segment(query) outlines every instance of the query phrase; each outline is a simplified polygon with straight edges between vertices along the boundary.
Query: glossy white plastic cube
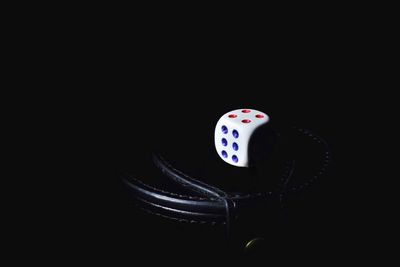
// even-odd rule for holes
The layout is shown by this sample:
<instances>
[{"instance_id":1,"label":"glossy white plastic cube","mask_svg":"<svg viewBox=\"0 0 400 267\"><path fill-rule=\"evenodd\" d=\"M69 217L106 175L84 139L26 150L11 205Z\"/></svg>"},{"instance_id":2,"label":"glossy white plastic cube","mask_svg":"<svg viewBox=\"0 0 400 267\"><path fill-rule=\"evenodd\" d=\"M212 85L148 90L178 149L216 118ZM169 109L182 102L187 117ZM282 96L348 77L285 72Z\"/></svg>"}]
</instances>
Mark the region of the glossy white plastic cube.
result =
<instances>
[{"instance_id":1,"label":"glossy white plastic cube","mask_svg":"<svg viewBox=\"0 0 400 267\"><path fill-rule=\"evenodd\" d=\"M239 167L249 167L251 158L250 151L254 151L249 146L258 146L257 139L255 142L251 141L259 129L262 128L268 124L270 120L269 116L263 112L252 109L238 109L226 113L219 119L215 128L214 140L215 142L215 147L219 157L227 163ZM267 137L261 135L261 138L269 138Z\"/></svg>"}]
</instances>

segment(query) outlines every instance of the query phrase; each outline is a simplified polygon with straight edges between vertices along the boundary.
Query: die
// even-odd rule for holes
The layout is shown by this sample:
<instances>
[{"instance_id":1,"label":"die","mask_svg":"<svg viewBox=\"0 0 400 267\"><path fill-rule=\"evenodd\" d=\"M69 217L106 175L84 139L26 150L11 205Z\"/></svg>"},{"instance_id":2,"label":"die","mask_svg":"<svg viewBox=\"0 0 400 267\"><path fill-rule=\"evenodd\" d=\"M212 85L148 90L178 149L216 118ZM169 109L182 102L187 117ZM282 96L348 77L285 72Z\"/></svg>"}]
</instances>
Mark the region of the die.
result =
<instances>
[{"instance_id":1,"label":"die","mask_svg":"<svg viewBox=\"0 0 400 267\"><path fill-rule=\"evenodd\" d=\"M273 141L273 136L270 124L270 117L266 114L260 111L252 109L237 109L224 114L218 121L215 128L214 139L216 150L220 158L229 164L239 167L249 167L268 157Z\"/></svg>"}]
</instances>

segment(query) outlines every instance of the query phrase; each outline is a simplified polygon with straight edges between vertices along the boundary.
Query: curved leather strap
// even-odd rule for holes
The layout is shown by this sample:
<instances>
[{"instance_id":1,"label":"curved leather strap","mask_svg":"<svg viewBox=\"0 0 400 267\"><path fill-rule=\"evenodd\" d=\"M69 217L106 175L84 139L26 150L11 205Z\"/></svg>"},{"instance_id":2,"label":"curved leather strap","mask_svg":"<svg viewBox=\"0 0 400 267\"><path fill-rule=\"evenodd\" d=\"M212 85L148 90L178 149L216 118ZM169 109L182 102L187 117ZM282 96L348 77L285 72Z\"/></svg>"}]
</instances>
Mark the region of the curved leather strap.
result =
<instances>
[{"instance_id":1,"label":"curved leather strap","mask_svg":"<svg viewBox=\"0 0 400 267\"><path fill-rule=\"evenodd\" d=\"M272 200L278 198L281 202L286 194L301 190L310 185L325 172L331 159L331 155L327 144L323 139L307 130L295 128L296 131L312 139L323 146L325 151L323 164L317 173L313 175L303 184L296 186L289 186L289 181L295 171L295 160L288 160L286 165L287 167L282 175L280 189L275 192L270 191L245 194L232 194L225 192L214 186L207 184L176 169L171 165L159 154L154 154L153 159L155 164L165 175L188 191L199 194L202 197L191 195L183 195L165 191L152 187L137 179L128 175L123 175L123 182L134 192L134 196L145 206L147 211L172 219L184 221L204 223L223 223L229 228L230 222L235 216L240 209L250 206L256 202L264 202L269 199Z\"/></svg>"},{"instance_id":2,"label":"curved leather strap","mask_svg":"<svg viewBox=\"0 0 400 267\"><path fill-rule=\"evenodd\" d=\"M192 196L177 194L154 188L133 177L125 174L122 178L123 183L134 193L135 198L145 205L147 211L172 219L195 222L221 222L224 217L225 211L226 210L225 203L218 198Z\"/></svg>"}]
</instances>

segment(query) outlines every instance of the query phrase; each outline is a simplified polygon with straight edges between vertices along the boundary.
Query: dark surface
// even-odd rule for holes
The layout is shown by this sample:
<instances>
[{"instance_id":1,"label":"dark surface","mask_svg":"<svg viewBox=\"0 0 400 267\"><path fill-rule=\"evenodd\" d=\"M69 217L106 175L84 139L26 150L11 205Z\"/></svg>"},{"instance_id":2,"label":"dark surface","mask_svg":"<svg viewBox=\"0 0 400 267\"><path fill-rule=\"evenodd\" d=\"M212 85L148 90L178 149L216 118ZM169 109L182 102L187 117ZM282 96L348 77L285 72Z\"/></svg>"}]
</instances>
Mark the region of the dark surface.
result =
<instances>
[{"instance_id":1,"label":"dark surface","mask_svg":"<svg viewBox=\"0 0 400 267\"><path fill-rule=\"evenodd\" d=\"M194 97L180 95L179 99L171 102L160 100L161 96L153 102L146 98L150 106L137 108L129 101L121 98L117 110L112 113L111 125L116 129L109 137L109 154L107 158L112 164L114 171L104 181L107 185L108 202L103 213L102 229L106 237L103 249L122 252L122 258L149 252L159 255L175 255L181 253L194 256L200 253L207 258L217 254L226 256L230 253L225 242L223 229L178 223L144 213L135 208L120 186L118 178L120 170L128 166L145 175L154 175L160 177L157 182L167 189L171 186L156 170L148 173L148 164L152 164L148 152L158 147L160 140L170 140L169 144L177 145L170 157L177 153L179 159L185 159L190 166L190 153L199 154L203 150L209 150L216 121L220 115L231 109L245 107L260 109L282 124L307 127L325 138L331 147L336 167L340 139L337 129L342 115L333 104L323 98L308 99L284 96L280 94L270 95L270 99L262 100L257 97L248 97L212 98L205 92L193 90L199 94ZM337 191L345 178L331 169L331 173L300 196L291 205L284 231L276 231L277 226L265 225L267 233L270 226L271 238L261 255L273 259L288 260L288 255L295 255L309 261L309 251L331 254L329 247L334 243L335 233L341 220L342 201L338 197ZM220 163L211 159L213 169L206 169L211 173L216 169L225 167L216 167ZM258 214L264 219L269 214ZM188 157L182 156L181 152L188 154ZM247 229L251 229L252 225L246 225ZM238 173L247 171L238 169Z\"/></svg>"},{"instance_id":2,"label":"dark surface","mask_svg":"<svg viewBox=\"0 0 400 267\"><path fill-rule=\"evenodd\" d=\"M266 225L264 229L272 234L261 254L266 262L271 259L282 261L296 260L300 262L318 261L316 255L321 255L327 259L339 258L348 237L344 233L349 226L347 204L349 187L352 177L340 168L345 158L353 155L346 155L350 142L348 135L348 122L352 115L347 107L352 104L346 92L354 87L354 83L347 83L345 63L336 50L323 51L323 47L312 51L313 57L297 47L297 51L287 50L277 54L267 51L273 58L252 54L248 56L255 59L234 56L224 52L217 56L207 55L204 50L186 51L191 57L177 62L172 54L154 49L138 62L131 58L132 65L125 62L126 56L115 51L114 57L122 59L113 61L98 72L93 72L88 83L96 92L80 100L85 111L79 121L80 126L75 134L82 142L73 154L83 158L82 165L90 170L71 184L80 193L67 198L66 202L75 206L66 210L65 225L61 230L66 239L60 238L63 243L72 239L70 250L90 260L134 263L141 257L150 263L160 258L183 262L180 258L187 255L197 259L210 260L215 254L227 258L234 258L224 244L223 230L176 223L144 213L135 207L120 185L120 170L127 167L147 175L146 167L149 163L149 152L156 148L160 140L171 138L171 144L178 144L175 153L183 150L188 154L197 154L199 150L208 150L212 144L215 123L221 115L230 110L245 107L261 110L268 114L275 123L306 128L323 137L331 147L334 161L334 171L291 203L291 212L288 216L286 230L278 232L274 226ZM263 220L254 219L255 224L268 220L268 214L258 214ZM160 183L167 188L172 185L159 179ZM251 230L253 225L247 225L247 230ZM142 53L136 48L135 53Z\"/></svg>"},{"instance_id":3,"label":"dark surface","mask_svg":"<svg viewBox=\"0 0 400 267\"><path fill-rule=\"evenodd\" d=\"M107 21L98 26L98 20L90 20L90 26L78 25L68 37L62 29L55 29L63 37L52 41L41 49L55 48L50 53L50 62L44 62L41 51L32 51L38 58L31 61L32 69L38 69L37 63L44 63L52 72L43 71L33 79L21 74L16 80L28 81L32 88L47 86L50 90L38 98L51 104L49 108L31 99L27 99L34 107L24 112L24 116L37 108L43 109L45 124L51 127L38 135L50 140L52 161L43 160L36 164L50 170L51 179L42 186L44 194L25 184L17 189L24 189L41 198L39 205L25 198L22 205L29 208L29 214L20 209L14 209L14 213L24 215L18 221L16 232L29 233L29 241L14 238L15 232L5 228L12 236L19 250L14 258L32 260L20 247L55 264L71 260L73 264L97 262L114 266L120 262L130 265L150 264L158 260L166 264L191 264L202 260L210 262L214 254L226 259L235 257L222 244L221 230L175 223L146 214L135 208L121 187L119 177L121 168L128 165L140 172L145 171L146 154L165 133L176 138L188 151L191 145L207 148L216 120L227 111L241 107L251 107L268 113L274 121L287 125L295 125L309 129L325 138L332 149L335 170L325 179L321 180L292 203L286 230L278 234L275 228L265 225L271 236L261 253L265 266L275 259L280 263L293 260L296 264L314 262L324 265L353 252L354 230L360 227L352 221L361 209L368 210L369 219L375 216L364 202L352 207L349 200L360 198L359 193L368 178L359 174L351 175L342 165L347 160L352 166L362 153L353 144L361 140L369 155L369 141L362 134L371 127L371 121L382 124L374 111L376 102L364 99L367 90L374 94L381 86L369 84L375 74L370 73L371 50L367 45L371 37L369 29L366 40L357 42L361 24L336 27L336 20L331 19L329 23L321 23L319 19L306 24L280 18L271 25L259 29L249 25L226 29L213 25L208 29L195 28L181 20L172 26L156 21L150 29L144 26L152 21L150 17L135 23L127 22L132 15L120 16L114 26L107 14L99 13ZM38 145L29 161L42 151L42 143L31 136L29 141ZM33 116L31 129L38 134L37 116ZM370 106L367 113L358 111L361 102ZM30 136L28 129L23 129L21 140ZM353 124L361 127L363 131L351 132ZM11 200L25 196L24 192L18 192ZM15 170L22 168L32 171L27 165L21 164ZM363 161L359 169L370 170ZM374 201L376 196L368 191L368 197ZM36 183L35 177L27 176L31 183ZM259 214L260 218L268 219L268 214ZM78 168L69 171L78 160ZM381 183L374 176L374 185ZM18 109L24 104L18 103L14 108ZM363 235L369 237L367 228ZM197 23L203 25L203 19Z\"/></svg>"},{"instance_id":4,"label":"dark surface","mask_svg":"<svg viewBox=\"0 0 400 267\"><path fill-rule=\"evenodd\" d=\"M314 175L318 174L320 168L324 165L325 153L330 153L329 146L323 143L319 144L311 137L300 129L288 126L280 126L276 124L273 126L276 137L274 144L269 150L271 155L249 168L240 168L227 164L223 161L221 161L215 150L212 138L206 138L204 143L196 140L202 138L195 134L192 140L188 140L191 144L186 146L180 145L184 137L174 138L169 137L166 139L158 140L159 145L155 151L161 153L164 158L177 169L201 181L219 188L227 192L236 193L234 192L251 193L271 191L276 191L280 185L283 174L286 169L291 169L288 165L296 164L294 176L289 183L292 187L301 185L309 181Z\"/></svg>"},{"instance_id":5,"label":"dark surface","mask_svg":"<svg viewBox=\"0 0 400 267\"><path fill-rule=\"evenodd\" d=\"M318 261L313 255L319 255L326 258L339 258L348 235L344 234L349 226L347 203L348 195L349 174L342 172L340 166L344 159L347 144L343 119L347 114L337 106L337 102L326 96L331 91L311 94L269 89L266 100L258 96L259 89L250 90L251 85L229 83L219 91L223 96L233 85L239 93L242 88L248 88L241 94L234 92L228 97L216 95L217 90L208 90L193 84L191 92L179 92L175 90L155 92L153 97L129 93L102 98L105 104L94 108L84 122L90 124L90 135L84 136L82 160L82 164L88 171L79 175L79 179L64 180L73 187L73 191L69 191L65 200L68 208L60 209L62 225L56 229L51 244L62 244L51 248L67 258L73 258L77 255L89 261L134 262L144 258L148 263L155 262L160 258L176 260L182 256L197 257L201 254L201 260L207 261L217 255L218 258L236 260L239 253L232 253L225 237L223 228L179 223L145 213L136 207L120 182L121 170L128 168L145 176L154 177L159 185L168 190L181 190L167 182L152 165L150 152L159 147L160 141L171 140L165 144L172 147L169 158L176 154L180 160L191 161L181 153L207 154L214 149L212 142L215 124L221 114L240 107L249 107L267 112L273 120L281 125L294 125L307 128L324 138L331 148L334 162L330 173L303 193L290 200L290 213L285 214L284 224L280 225L269 219L270 214L261 212L247 224L241 226L248 235L258 236L256 229L264 227L268 237L257 255L251 257L282 262L295 260L301 262ZM214 169L225 168L220 159L212 155L207 160L212 168L206 169L208 180L212 179ZM239 180L239 183L224 184L222 176L214 183L233 188L242 185L251 189L251 185ZM134 88L146 90L144 86ZM237 168L228 168L234 172ZM182 168L189 168L184 163Z\"/></svg>"},{"instance_id":6,"label":"dark surface","mask_svg":"<svg viewBox=\"0 0 400 267\"><path fill-rule=\"evenodd\" d=\"M279 135L274 155L259 166L253 166L253 169L232 169L224 168L226 164L219 166L220 159L212 157L209 153L201 156L201 149L195 149L200 153L188 156L191 160L187 161L185 157L187 150L176 145L170 146L163 146L163 151L174 160L168 163L177 175L171 176L165 172L161 176L161 171L150 164L143 172L130 168L124 179L131 190L130 198L137 197L141 203L141 207L155 216L160 216L174 220L176 224L191 222L194 232L198 227L194 224L208 222L226 223L224 227L209 226L209 232L214 237L219 237L220 241L215 243L221 253L224 251L231 254L232 259L244 254L245 245L252 239L262 237L272 243L278 243L285 240L284 236L290 229L291 220L286 216L291 214L292 203L298 202L299 198L306 190L298 190L306 184L310 184L314 175L318 174L322 162L325 158L326 145L314 141L314 137L305 132L295 129L287 130L279 129ZM170 186L164 186L168 182L176 187L183 189L181 181L189 181L200 184L204 190L204 182L213 187L208 187L206 194L199 194L199 186L192 191L187 183L182 193ZM204 198L188 207L183 207L183 203L189 200L188 195L194 197L200 196ZM287 173L282 165L287 160L296 161ZM224 203L236 203L230 207L228 219ZM222 219L214 220L217 205L220 208L218 214ZM209 245L202 249L211 253L215 249L209 250L213 247ZM165 202L164 197L176 199L171 202ZM229 241L222 240L228 230ZM167 166L162 168L167 171L171 168ZM320 175L320 179L324 179L327 175ZM134 164L145 168L144 164ZM217 194L209 195L210 190ZM281 178L286 179L283 186ZM212 231L219 228L219 233ZM325 164L330 172L330 166ZM158 194L160 197L151 197ZM139 180L137 183L131 179ZM159 157L154 158L159 162ZM175 172L175 167L180 171ZM284 173L293 174L288 176Z\"/></svg>"}]
</instances>

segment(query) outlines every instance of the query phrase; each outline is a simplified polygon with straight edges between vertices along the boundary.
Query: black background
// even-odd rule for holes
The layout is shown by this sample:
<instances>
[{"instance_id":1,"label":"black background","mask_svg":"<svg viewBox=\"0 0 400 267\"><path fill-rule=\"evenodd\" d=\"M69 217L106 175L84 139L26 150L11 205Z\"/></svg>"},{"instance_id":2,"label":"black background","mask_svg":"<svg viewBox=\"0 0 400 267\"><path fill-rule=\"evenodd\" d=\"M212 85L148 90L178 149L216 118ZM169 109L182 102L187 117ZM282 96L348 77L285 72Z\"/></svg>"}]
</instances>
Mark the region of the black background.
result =
<instances>
[{"instance_id":1,"label":"black background","mask_svg":"<svg viewBox=\"0 0 400 267\"><path fill-rule=\"evenodd\" d=\"M74 115L74 128L66 130L73 138L70 144L73 150L70 157L78 161L79 168L66 182L74 193L65 200L58 219L62 222L51 241L64 244L54 250L68 258L75 256L89 260L117 262L135 261L142 258L151 261L161 258L176 259L186 255L200 255L206 261L220 252L203 237L214 234L204 230L178 225L145 215L133 207L121 192L119 178L121 166L125 164L135 164L134 159L142 157L135 148L142 150L151 149L158 136L165 131L172 135L201 127L212 129L218 117L230 110L243 107L260 109L282 124L299 126L310 129L325 138L332 149L334 164L333 172L328 179L316 185L295 212L297 220L293 221L292 236L283 238L282 243L263 253L264 259L310 261L322 257L336 259L347 253L348 240L344 233L351 227L347 203L350 175L343 170L342 165L348 156L349 128L353 115L353 100L349 93L357 84L357 74L352 65L357 55L351 53L352 46L343 46L340 41L327 35L316 38L306 35L296 38L269 38L270 43L259 38L238 42L233 45L214 36L214 41L205 41L192 35L183 42L169 42L161 36L157 38L126 38L119 32L112 32L107 44L114 40L105 54L93 43L87 47L75 70L82 79L73 81L81 88L91 88L90 92L79 94L73 106L66 110ZM187 145L192 137L182 139L182 145ZM219 247L225 256L226 248ZM168 36L168 40L174 40L175 36Z\"/></svg>"},{"instance_id":2,"label":"black background","mask_svg":"<svg viewBox=\"0 0 400 267\"><path fill-rule=\"evenodd\" d=\"M79 236L76 240L78 247L83 246L81 253L86 256L121 261L143 257L148 254L174 258L183 255L191 256L199 254L205 259L214 258L216 253L226 257L227 249L216 242L221 242L220 234L189 226L182 226L144 214L133 206L121 190L118 177L125 164L135 167L135 160L141 157L140 151L152 149L161 134L179 135L181 144L188 145L195 138L205 138L200 128L212 129L218 117L229 110L241 107L251 107L265 111L274 119L288 125L295 125L311 129L325 138L332 149L334 161L328 180L318 182L293 212L292 228L286 237L282 237L281 244L274 245L262 253L263 259L287 261L296 257L300 261L316 260L314 254L337 258L343 251L337 248L338 241L343 247L342 231L348 227L346 207L348 180L349 176L339 170L345 154L343 139L346 135L344 98L335 88L335 78L327 74L328 70L315 70L310 74L300 71L295 73L287 72L278 77L266 72L256 74L242 65L239 70L217 69L213 75L200 73L213 67L204 63L201 69L196 68L191 71L182 69L178 72L153 72L148 76L139 78L140 74L132 75L133 79L121 80L113 77L109 87L128 87L122 94L107 94L99 105L99 114L95 109L90 121L96 120L95 129L88 138L88 161L93 172L86 176L82 192L83 202L77 203L80 213L76 222ZM152 78L160 81L152 83Z\"/></svg>"},{"instance_id":3,"label":"black background","mask_svg":"<svg viewBox=\"0 0 400 267\"><path fill-rule=\"evenodd\" d=\"M381 27L352 16L360 13L358 7L354 11L342 8L351 14L329 16L324 9L309 16L299 11L300 18L286 14L276 17L263 14L247 20L239 14L232 14L235 18L212 23L205 17L191 18L190 11L177 18L159 9L168 18L156 21L153 7L143 18L140 9L127 9L125 15L118 12L97 12L91 7L87 10L80 9L82 21L69 14L57 23L58 12L51 13L55 18L43 17L39 25L27 21L15 34L24 37L22 41L14 39L17 51L14 63L30 74L18 74L14 81L27 82L29 86L16 84L20 88L36 88L23 93L17 89L18 101L10 113L28 106L22 117L32 119L18 134L19 140L35 146L26 154L14 149L17 154L24 154L33 166L18 163L14 170L18 175L23 168L28 171L27 182L23 181L8 203L22 203L18 208L13 208L14 228L9 230L13 240L7 246L19 248L13 260L38 258L55 263L124 263L142 265L159 260L170 263L187 263L208 260L219 251L203 237L214 235L206 230L187 228L153 218L138 211L120 191L119 171L129 157L133 166L141 156L135 149L147 150L165 129L171 135L200 127L211 129L220 115L231 109L245 107L257 108L269 114L275 121L310 129L325 138L331 147L334 161L332 174L309 191L294 212L292 235L263 253L266 265L270 260L325 263L335 261L348 262L343 259L352 254L361 241L368 239L372 228L358 235L366 221L357 220L362 210L367 210L368 220L379 219L365 203L354 204L369 179L359 173L355 175L349 171L360 161L361 154L369 156L370 141L364 136L373 121L378 128L383 123L373 110L377 102L366 97L371 92L379 96L380 82L371 66L381 55L370 51L378 50L371 41L384 39L370 35L372 31L381 31ZM39 176L49 173L50 179L41 184L30 174L40 166ZM370 190L367 196L375 203L376 196ZM358 150L356 143L361 143L367 151ZM371 169L363 162L358 170ZM364 104L369 105L367 113L360 110ZM40 159L37 152L45 153L46 159ZM49 143L50 150L44 150L44 143ZM184 255L191 255L188 262Z\"/></svg>"}]
</instances>

